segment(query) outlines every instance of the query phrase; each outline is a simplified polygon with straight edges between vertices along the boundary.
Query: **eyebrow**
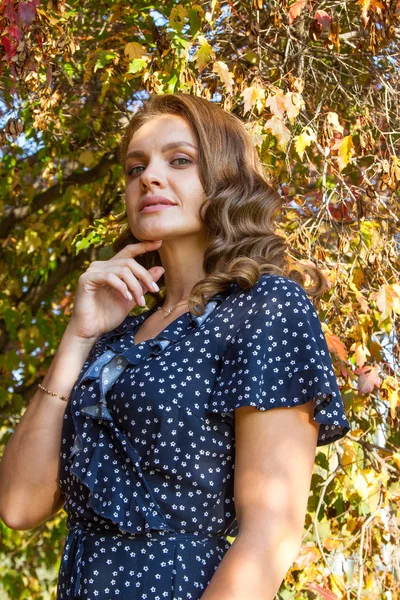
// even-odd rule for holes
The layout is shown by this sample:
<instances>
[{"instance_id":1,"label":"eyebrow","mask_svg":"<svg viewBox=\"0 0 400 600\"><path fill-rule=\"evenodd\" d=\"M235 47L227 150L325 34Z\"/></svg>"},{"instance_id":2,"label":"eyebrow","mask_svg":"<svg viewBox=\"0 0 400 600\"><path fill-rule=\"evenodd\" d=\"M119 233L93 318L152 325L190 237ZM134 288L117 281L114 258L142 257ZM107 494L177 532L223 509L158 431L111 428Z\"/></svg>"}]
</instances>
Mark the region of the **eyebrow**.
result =
<instances>
[{"instance_id":1,"label":"eyebrow","mask_svg":"<svg viewBox=\"0 0 400 600\"><path fill-rule=\"evenodd\" d=\"M189 146L197 151L197 147L186 141L177 141L175 142L170 142L166 144L161 148L161 152L165 152L169 150L184 146ZM126 155L126 159L131 158L142 158L145 156L145 152L141 150L135 150L130 152Z\"/></svg>"}]
</instances>

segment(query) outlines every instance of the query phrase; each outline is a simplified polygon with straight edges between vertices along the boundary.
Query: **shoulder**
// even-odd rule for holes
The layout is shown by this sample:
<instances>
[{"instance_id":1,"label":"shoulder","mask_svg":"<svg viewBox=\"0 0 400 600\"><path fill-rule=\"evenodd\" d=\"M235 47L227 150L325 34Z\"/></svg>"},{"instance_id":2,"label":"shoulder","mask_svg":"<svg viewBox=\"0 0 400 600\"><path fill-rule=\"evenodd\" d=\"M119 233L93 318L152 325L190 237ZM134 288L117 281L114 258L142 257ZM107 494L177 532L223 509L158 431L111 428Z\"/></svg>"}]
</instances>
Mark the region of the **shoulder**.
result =
<instances>
[{"instance_id":1,"label":"shoulder","mask_svg":"<svg viewBox=\"0 0 400 600\"><path fill-rule=\"evenodd\" d=\"M252 314L256 311L264 314L273 318L280 318L290 314L292 317L298 315L312 313L315 317L316 311L305 289L299 284L288 277L274 274L262 274L254 286L248 290L242 290L241 296L245 312Z\"/></svg>"}]
</instances>

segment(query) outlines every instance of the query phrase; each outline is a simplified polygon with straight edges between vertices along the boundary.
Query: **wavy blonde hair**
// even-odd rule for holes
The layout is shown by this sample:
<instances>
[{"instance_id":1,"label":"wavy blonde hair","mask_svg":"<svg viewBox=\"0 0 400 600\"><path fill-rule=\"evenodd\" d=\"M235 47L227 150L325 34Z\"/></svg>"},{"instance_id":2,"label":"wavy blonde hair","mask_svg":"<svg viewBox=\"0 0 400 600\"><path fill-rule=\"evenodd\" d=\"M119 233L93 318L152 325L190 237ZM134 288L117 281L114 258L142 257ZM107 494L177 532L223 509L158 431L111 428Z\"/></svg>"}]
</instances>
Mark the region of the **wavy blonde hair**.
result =
<instances>
[{"instance_id":1,"label":"wavy blonde hair","mask_svg":"<svg viewBox=\"0 0 400 600\"><path fill-rule=\"evenodd\" d=\"M126 129L119 148L121 161L124 165L129 144L133 134L145 123L158 115L173 114L182 117L191 128L198 143L199 176L207 198L200 208L200 217L207 229L210 242L205 251L203 266L206 276L194 285L188 299L189 312L197 316L203 314L208 299L215 294L223 292L235 281L243 290L253 287L261 275L265 273L287 276L304 287L304 272L314 281L314 286L306 290L310 296L318 296L328 287L322 273L317 267L308 264L297 267L289 267L287 243L283 237L275 233L275 220L282 206L281 196L268 182L251 137L241 120L208 100L185 93L154 95L134 114ZM139 242L132 233L129 226L114 243L114 251L118 253L125 245ZM159 253L155 251L135 258L146 269L161 264ZM158 283L166 289L163 276ZM119 218L126 219L126 212Z\"/></svg>"}]
</instances>

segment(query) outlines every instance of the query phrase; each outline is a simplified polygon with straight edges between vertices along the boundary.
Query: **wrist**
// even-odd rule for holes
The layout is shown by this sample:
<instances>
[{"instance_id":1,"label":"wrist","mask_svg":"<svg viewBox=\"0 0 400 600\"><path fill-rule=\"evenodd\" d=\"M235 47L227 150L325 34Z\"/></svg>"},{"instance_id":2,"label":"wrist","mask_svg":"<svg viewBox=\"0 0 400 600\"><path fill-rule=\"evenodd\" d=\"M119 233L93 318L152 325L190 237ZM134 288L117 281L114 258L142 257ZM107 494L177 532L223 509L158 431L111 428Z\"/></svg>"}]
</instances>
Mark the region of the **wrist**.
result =
<instances>
[{"instance_id":1,"label":"wrist","mask_svg":"<svg viewBox=\"0 0 400 600\"><path fill-rule=\"evenodd\" d=\"M84 347L91 347L95 343L99 336L85 337L76 332L74 328L73 324L69 323L66 328L62 337L66 339L71 343L76 343Z\"/></svg>"}]
</instances>

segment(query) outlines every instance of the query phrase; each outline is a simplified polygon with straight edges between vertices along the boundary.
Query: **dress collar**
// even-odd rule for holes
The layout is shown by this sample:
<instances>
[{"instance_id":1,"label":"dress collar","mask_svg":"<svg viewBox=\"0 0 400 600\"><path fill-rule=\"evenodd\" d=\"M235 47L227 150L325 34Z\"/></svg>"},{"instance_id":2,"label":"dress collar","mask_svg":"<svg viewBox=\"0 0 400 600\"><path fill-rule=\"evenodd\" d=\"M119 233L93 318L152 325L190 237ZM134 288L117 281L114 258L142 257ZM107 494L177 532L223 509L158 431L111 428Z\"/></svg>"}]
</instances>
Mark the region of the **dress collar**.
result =
<instances>
[{"instance_id":1,"label":"dress collar","mask_svg":"<svg viewBox=\"0 0 400 600\"><path fill-rule=\"evenodd\" d=\"M121 359L122 371L128 363L137 366L151 356L163 353L169 345L184 338L192 332L199 329L219 304L225 300L230 291L229 289L209 298L206 304L204 314L200 316L194 316L189 311L179 316L173 321L153 339L134 344L134 336L138 328L143 321L157 310L157 305L138 315L128 315L120 326L102 336L103 352L88 368L80 379L79 384L83 383L86 379L98 379L104 367L118 355Z\"/></svg>"},{"instance_id":2,"label":"dress collar","mask_svg":"<svg viewBox=\"0 0 400 600\"><path fill-rule=\"evenodd\" d=\"M128 315L121 325L104 336L105 348L110 350L115 353L125 356L131 364L138 364L151 354L158 354L164 351L169 344L176 342L190 333L200 328L205 321L219 304L225 300L231 289L229 289L223 292L215 294L211 297L207 301L203 315L198 316L192 315L189 311L182 314L164 328L154 339L146 340L134 345L134 336L137 330L144 320L156 311L158 307L157 305L138 315Z\"/></svg>"}]
</instances>

